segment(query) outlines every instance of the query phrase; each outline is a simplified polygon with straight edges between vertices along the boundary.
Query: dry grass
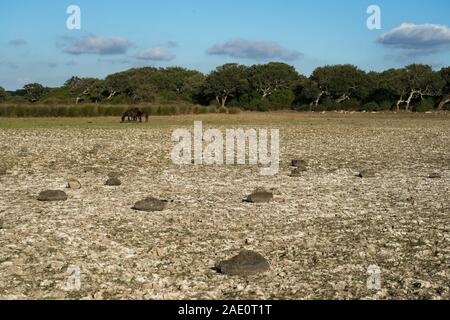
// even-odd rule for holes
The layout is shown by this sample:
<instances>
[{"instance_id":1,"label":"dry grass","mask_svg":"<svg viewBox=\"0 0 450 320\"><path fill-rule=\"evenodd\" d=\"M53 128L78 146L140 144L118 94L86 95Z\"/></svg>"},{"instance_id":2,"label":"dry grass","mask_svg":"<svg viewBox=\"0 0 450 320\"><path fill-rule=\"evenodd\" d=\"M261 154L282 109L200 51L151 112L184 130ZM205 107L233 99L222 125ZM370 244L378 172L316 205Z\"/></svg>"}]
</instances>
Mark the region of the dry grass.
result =
<instances>
[{"instance_id":1,"label":"dry grass","mask_svg":"<svg viewBox=\"0 0 450 320\"><path fill-rule=\"evenodd\" d=\"M251 113L253 114L158 117L143 125L119 125L116 119L77 119L61 127L56 124L70 120L60 119L39 125L17 121L0 132L1 162L9 172L0 178L0 298L9 299L23 298L170 299L199 298L226 299L317 299L321 298L350 299L450 299L448 270L450 210L450 120L448 115L339 114ZM170 162L171 132L176 125L191 128L194 120L199 120L223 130L233 126L278 127L281 135L282 168L277 176L260 177L258 168L250 166L175 166ZM237 254L241 248L257 250L271 262L271 272L247 279L222 276L210 269L216 262ZM68 191L69 200L61 203L40 203L35 200L41 190L64 188L68 176L77 176L84 188ZM133 203L150 195L169 200L168 211L150 214L131 210ZM268 204L248 204L241 200L258 186L275 190L275 202ZM82 274L80 291L63 291L69 265L79 265ZM377 293L367 289L367 268L374 263L382 269L382 289ZM296 157L309 162L309 171L301 178L289 178L288 162ZM109 171L123 172L122 186L113 189L103 186ZM375 178L361 179L354 176L362 168L372 168L377 173ZM442 179L427 179L430 172L440 172ZM5 127L6 120L1 119L0 127Z\"/></svg>"}]
</instances>

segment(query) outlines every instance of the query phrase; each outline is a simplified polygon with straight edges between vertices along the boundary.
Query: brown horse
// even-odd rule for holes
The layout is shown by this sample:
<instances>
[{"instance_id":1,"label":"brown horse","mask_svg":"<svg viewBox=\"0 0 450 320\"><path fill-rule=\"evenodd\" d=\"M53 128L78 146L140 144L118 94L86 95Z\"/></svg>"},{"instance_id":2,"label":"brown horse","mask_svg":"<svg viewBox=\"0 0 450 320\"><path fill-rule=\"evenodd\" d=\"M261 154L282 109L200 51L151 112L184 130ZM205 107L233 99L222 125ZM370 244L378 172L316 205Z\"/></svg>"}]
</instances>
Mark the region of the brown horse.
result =
<instances>
[{"instance_id":1,"label":"brown horse","mask_svg":"<svg viewBox=\"0 0 450 320\"><path fill-rule=\"evenodd\" d=\"M128 118L128 122L133 121L138 122L136 121L142 122L142 118L145 117L146 122L148 122L149 116L149 114L147 112L143 111L138 108L134 108L127 110L123 115L121 121L121 122L125 122L125 119Z\"/></svg>"}]
</instances>

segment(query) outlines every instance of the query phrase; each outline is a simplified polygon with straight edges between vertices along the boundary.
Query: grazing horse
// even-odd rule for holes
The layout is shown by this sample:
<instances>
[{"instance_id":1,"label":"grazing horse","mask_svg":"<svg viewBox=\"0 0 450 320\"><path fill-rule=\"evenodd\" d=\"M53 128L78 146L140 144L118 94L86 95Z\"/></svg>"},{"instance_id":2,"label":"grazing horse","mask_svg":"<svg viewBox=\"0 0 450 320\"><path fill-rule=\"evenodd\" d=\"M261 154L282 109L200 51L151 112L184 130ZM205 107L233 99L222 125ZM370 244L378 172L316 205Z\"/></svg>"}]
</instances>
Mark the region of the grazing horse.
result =
<instances>
[{"instance_id":1,"label":"grazing horse","mask_svg":"<svg viewBox=\"0 0 450 320\"><path fill-rule=\"evenodd\" d=\"M123 115L121 121L121 122L125 122L125 119L128 118L128 121L136 121L142 122L142 118L145 117L146 122L148 122L149 116L149 114L147 112L143 111L138 108L134 108L127 110Z\"/></svg>"}]
</instances>

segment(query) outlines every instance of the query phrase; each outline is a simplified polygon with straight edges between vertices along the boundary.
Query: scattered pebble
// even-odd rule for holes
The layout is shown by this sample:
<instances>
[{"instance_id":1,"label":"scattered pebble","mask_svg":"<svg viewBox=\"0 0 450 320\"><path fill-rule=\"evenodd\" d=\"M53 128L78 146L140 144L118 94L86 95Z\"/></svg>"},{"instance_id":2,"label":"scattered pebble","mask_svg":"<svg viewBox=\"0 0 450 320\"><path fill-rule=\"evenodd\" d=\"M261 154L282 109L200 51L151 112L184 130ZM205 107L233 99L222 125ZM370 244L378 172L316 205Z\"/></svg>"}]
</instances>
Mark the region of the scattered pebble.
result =
<instances>
[{"instance_id":1,"label":"scattered pebble","mask_svg":"<svg viewBox=\"0 0 450 320\"><path fill-rule=\"evenodd\" d=\"M375 177L375 171L370 169L363 169L365 170L361 170L357 175L357 177L364 178L371 178Z\"/></svg>"},{"instance_id":2,"label":"scattered pebble","mask_svg":"<svg viewBox=\"0 0 450 320\"><path fill-rule=\"evenodd\" d=\"M65 192L58 190L45 190L47 191L43 191L39 194L38 199L40 201L65 201L67 200L67 196Z\"/></svg>"},{"instance_id":3,"label":"scattered pebble","mask_svg":"<svg viewBox=\"0 0 450 320\"><path fill-rule=\"evenodd\" d=\"M216 264L215 268L218 272L226 275L235 276L247 276L254 275L268 271L270 269L270 265L266 259L260 254L256 252L247 250L243 250L236 256L228 260L222 261Z\"/></svg>"},{"instance_id":4,"label":"scattered pebble","mask_svg":"<svg viewBox=\"0 0 450 320\"><path fill-rule=\"evenodd\" d=\"M430 179L440 179L442 177L440 173L434 172L428 175L429 180Z\"/></svg>"},{"instance_id":5,"label":"scattered pebble","mask_svg":"<svg viewBox=\"0 0 450 320\"><path fill-rule=\"evenodd\" d=\"M161 211L165 210L167 205L167 201L160 200L153 197L149 197L145 199L140 201L139 201L134 205L132 209L139 211L152 212L157 211Z\"/></svg>"},{"instance_id":6,"label":"scattered pebble","mask_svg":"<svg viewBox=\"0 0 450 320\"><path fill-rule=\"evenodd\" d=\"M249 195L245 201L247 202L254 203L267 203L272 201L273 199L274 198L273 193L262 190L256 190L256 191Z\"/></svg>"},{"instance_id":7,"label":"scattered pebble","mask_svg":"<svg viewBox=\"0 0 450 320\"><path fill-rule=\"evenodd\" d=\"M81 189L81 184L77 179L73 178L69 178L67 182L67 188L72 189Z\"/></svg>"},{"instance_id":8,"label":"scattered pebble","mask_svg":"<svg viewBox=\"0 0 450 320\"><path fill-rule=\"evenodd\" d=\"M307 162L304 160L300 160L296 159L291 161L291 166L294 167L298 168L303 171L307 171Z\"/></svg>"},{"instance_id":9,"label":"scattered pebble","mask_svg":"<svg viewBox=\"0 0 450 320\"><path fill-rule=\"evenodd\" d=\"M120 186L122 183L118 178L114 177L110 178L105 182L106 187L107 186Z\"/></svg>"}]
</instances>

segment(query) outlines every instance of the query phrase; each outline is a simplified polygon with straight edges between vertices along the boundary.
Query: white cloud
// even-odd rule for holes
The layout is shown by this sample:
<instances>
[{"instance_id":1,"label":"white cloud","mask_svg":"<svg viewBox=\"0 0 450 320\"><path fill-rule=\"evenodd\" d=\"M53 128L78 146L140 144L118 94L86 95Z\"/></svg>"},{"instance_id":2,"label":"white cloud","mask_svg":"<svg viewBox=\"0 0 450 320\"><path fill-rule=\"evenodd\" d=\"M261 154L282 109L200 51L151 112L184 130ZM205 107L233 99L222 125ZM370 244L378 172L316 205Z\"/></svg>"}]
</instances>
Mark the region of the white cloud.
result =
<instances>
[{"instance_id":1,"label":"white cloud","mask_svg":"<svg viewBox=\"0 0 450 320\"><path fill-rule=\"evenodd\" d=\"M236 58L241 58L259 60L279 59L286 61L291 61L299 59L303 57L302 53L284 48L276 42L256 40L257 41L239 39L231 40L223 44L216 44L206 51L211 55L224 55Z\"/></svg>"},{"instance_id":2,"label":"white cloud","mask_svg":"<svg viewBox=\"0 0 450 320\"><path fill-rule=\"evenodd\" d=\"M77 55L86 54L110 55L119 54L124 54L128 49L131 45L129 41L124 38L120 37L109 37L87 36L88 37L77 38L65 37L64 40L70 44L65 45L63 51L69 54Z\"/></svg>"},{"instance_id":3,"label":"white cloud","mask_svg":"<svg viewBox=\"0 0 450 320\"><path fill-rule=\"evenodd\" d=\"M140 60L159 61L169 61L174 60L176 56L172 53L160 47L155 47L157 48L152 48L140 51L135 54L135 57Z\"/></svg>"},{"instance_id":4,"label":"white cloud","mask_svg":"<svg viewBox=\"0 0 450 320\"><path fill-rule=\"evenodd\" d=\"M381 35L377 41L387 47L400 49L404 50L406 55L411 56L425 55L445 50L450 47L450 28L444 25L430 24L424 24L418 25L410 23L402 23L399 27L395 28L388 32Z\"/></svg>"}]
</instances>

